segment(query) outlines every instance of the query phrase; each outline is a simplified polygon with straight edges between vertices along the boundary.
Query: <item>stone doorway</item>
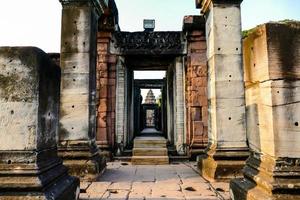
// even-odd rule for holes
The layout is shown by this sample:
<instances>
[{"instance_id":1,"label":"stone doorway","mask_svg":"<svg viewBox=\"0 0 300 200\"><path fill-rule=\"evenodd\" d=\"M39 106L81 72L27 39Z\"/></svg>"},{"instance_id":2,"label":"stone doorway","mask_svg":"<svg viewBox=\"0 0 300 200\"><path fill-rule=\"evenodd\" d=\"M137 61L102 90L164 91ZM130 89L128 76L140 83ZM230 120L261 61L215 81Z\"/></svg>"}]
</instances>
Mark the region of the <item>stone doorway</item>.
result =
<instances>
[{"instance_id":1,"label":"stone doorway","mask_svg":"<svg viewBox=\"0 0 300 200\"><path fill-rule=\"evenodd\" d=\"M166 112L167 114L166 103L167 99L165 94L166 92L166 83L165 79L135 79L134 82L135 93L134 96L134 116L135 126L134 128L135 132L135 136L143 136L158 135L167 138L167 129L166 125L167 117Z\"/></svg>"},{"instance_id":2,"label":"stone doorway","mask_svg":"<svg viewBox=\"0 0 300 200\"><path fill-rule=\"evenodd\" d=\"M161 111L156 114L160 116L160 122L155 124L162 134L161 136L166 139L166 143L169 150L178 155L187 155L185 128L184 77L185 72L184 68L185 58L185 51L182 32L135 32L131 33L127 32L115 32L110 45L111 46L110 53L117 55L116 74L116 112L116 139L117 155L121 155L125 152L132 151L134 138L140 134L145 127L146 122L141 120L144 110L150 106L141 106L140 89L160 89L162 94ZM165 78L161 79L145 79L135 80L134 71L157 71L162 70L166 72Z\"/></svg>"},{"instance_id":3,"label":"stone doorway","mask_svg":"<svg viewBox=\"0 0 300 200\"><path fill-rule=\"evenodd\" d=\"M116 73L117 77L117 93L118 93L116 110L120 111L116 114L117 130L117 134L119 141L119 152L126 151L130 151L133 147L133 141L135 137L143 134L148 135L154 134L164 137L167 141L168 147L178 154L185 154L184 137L184 85L183 79L184 81L183 57L175 56L158 56L133 55L129 56L124 56L119 62ZM145 89L148 90L153 89L160 90L161 95L160 102L155 102L152 104L142 102L141 91ZM164 71L166 75L161 79L135 79L134 72L143 70L147 71L151 74L158 70ZM147 114L152 113L155 121L153 122L152 126L147 125ZM123 97L119 94L124 95Z\"/></svg>"}]
</instances>

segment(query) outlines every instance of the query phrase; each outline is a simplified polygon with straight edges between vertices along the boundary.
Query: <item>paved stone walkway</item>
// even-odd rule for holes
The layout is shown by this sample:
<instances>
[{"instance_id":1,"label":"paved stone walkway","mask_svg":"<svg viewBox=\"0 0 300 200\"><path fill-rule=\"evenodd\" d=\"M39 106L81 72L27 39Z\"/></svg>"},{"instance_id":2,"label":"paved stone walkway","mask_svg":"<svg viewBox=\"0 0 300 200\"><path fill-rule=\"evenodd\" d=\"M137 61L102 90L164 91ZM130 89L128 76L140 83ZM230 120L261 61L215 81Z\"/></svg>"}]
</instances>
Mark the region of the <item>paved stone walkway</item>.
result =
<instances>
[{"instance_id":1,"label":"paved stone walkway","mask_svg":"<svg viewBox=\"0 0 300 200\"><path fill-rule=\"evenodd\" d=\"M206 200L216 200L223 199L215 189L205 180L196 173L193 169L192 163L181 163L168 165L150 166L133 166L129 163L119 162L112 162L108 164L106 172L101 176L97 182L81 183L81 192L80 199L83 200L129 200Z\"/></svg>"}]
</instances>

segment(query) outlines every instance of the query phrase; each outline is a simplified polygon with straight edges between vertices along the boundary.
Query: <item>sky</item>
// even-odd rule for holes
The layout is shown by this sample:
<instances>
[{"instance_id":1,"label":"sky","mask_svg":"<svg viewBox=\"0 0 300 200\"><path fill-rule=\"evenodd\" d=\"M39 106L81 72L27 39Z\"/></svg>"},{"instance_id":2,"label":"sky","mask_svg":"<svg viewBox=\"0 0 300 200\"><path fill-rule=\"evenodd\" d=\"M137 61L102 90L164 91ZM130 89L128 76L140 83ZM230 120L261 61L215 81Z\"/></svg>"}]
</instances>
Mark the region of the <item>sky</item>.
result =
<instances>
[{"instance_id":1,"label":"sky","mask_svg":"<svg viewBox=\"0 0 300 200\"><path fill-rule=\"evenodd\" d=\"M58 0L7 0L9 1L0 0L0 46L36 46L47 52L60 52L60 47L61 10L61 6ZM143 26L142 22L144 18L154 18L156 21L156 31L171 30L181 30L183 17L185 15L195 15L201 12L195 8L195 0L116 0L120 15L120 26L123 31L141 31ZM273 21L285 19L289 19L300 20L300 0L244 0L242 4L242 20L243 30L252 28L259 24L273 20Z\"/></svg>"},{"instance_id":2,"label":"sky","mask_svg":"<svg viewBox=\"0 0 300 200\"><path fill-rule=\"evenodd\" d=\"M134 78L137 79L161 79L165 78L166 74L166 72L164 71L134 71ZM143 103L144 101L146 96L149 90L150 89L143 89L141 90L141 94L143 97ZM159 97L161 93L160 89L152 89L153 92L155 97L157 98Z\"/></svg>"},{"instance_id":3,"label":"sky","mask_svg":"<svg viewBox=\"0 0 300 200\"><path fill-rule=\"evenodd\" d=\"M61 5L58 0L0 0L0 46L36 46L47 52L60 52L61 10ZM119 10L120 26L122 31L143 31L143 19L156 19L156 31L181 31L183 18L186 15L198 15L201 11L195 8L195 0L115 0ZM242 26L243 30L252 28L259 24L271 21L276 21L286 19L300 20L300 0L244 0L242 4ZM163 77L163 73L151 73L151 78L159 78ZM136 77L142 78L149 77L147 73L137 73ZM155 91L156 97L159 92Z\"/></svg>"}]
</instances>

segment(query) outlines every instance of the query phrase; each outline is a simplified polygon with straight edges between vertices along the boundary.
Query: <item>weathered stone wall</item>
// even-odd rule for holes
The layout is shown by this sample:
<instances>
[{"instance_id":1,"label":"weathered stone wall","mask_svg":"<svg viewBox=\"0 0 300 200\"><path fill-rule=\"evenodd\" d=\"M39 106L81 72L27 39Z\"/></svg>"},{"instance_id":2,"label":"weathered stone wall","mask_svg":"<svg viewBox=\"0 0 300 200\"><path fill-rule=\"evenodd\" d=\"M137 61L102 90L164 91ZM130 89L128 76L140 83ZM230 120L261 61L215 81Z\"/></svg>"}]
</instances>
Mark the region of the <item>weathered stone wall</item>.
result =
<instances>
[{"instance_id":1,"label":"weathered stone wall","mask_svg":"<svg viewBox=\"0 0 300 200\"><path fill-rule=\"evenodd\" d=\"M49 198L50 195L55 199L75 199L76 195L76 189L79 185L79 180L67 175L67 169L62 165L62 161L57 155L57 143L59 116L60 74L60 68L52 62L48 55L38 48L30 47L4 47L0 49L0 154L0 199L26 199L30 196L35 196L40 199Z\"/></svg>"},{"instance_id":2,"label":"weathered stone wall","mask_svg":"<svg viewBox=\"0 0 300 200\"><path fill-rule=\"evenodd\" d=\"M56 147L56 130L58 123L59 89L59 83L54 83L60 80L60 68L50 63L50 59L46 56L44 52L36 48L1 48L0 92L1 104L0 137L3 144L0 145L0 150L32 150L36 149L39 150ZM46 137L36 137L40 130ZM35 146L38 141L41 146ZM45 124L48 128L44 127Z\"/></svg>"},{"instance_id":3,"label":"weathered stone wall","mask_svg":"<svg viewBox=\"0 0 300 200\"><path fill-rule=\"evenodd\" d=\"M185 68L185 76L186 82L185 86L186 107L186 135L187 142L190 146L191 154L194 152L196 153L198 149L202 149L206 148L208 140L207 130L208 122L208 113L207 86L207 74L206 43L205 32L204 28L198 28L187 31L187 60ZM196 17L191 16L187 16L185 19L185 24L192 24ZM201 16L197 16L198 18Z\"/></svg>"},{"instance_id":4,"label":"weathered stone wall","mask_svg":"<svg viewBox=\"0 0 300 200\"><path fill-rule=\"evenodd\" d=\"M201 7L201 11L206 15L206 29L208 72L208 128L209 148L206 149L206 155L200 155L198 160L200 170L202 175L208 178L227 179L242 175L240 172L248 155L248 147L246 133L245 100L244 79L243 74L242 51L241 22L241 13L240 6L241 0L219 1L221 0L199 0L198 2Z\"/></svg>"},{"instance_id":5,"label":"weathered stone wall","mask_svg":"<svg viewBox=\"0 0 300 200\"><path fill-rule=\"evenodd\" d=\"M62 70L60 109L60 131L59 135L60 143L60 156L64 158L64 163L69 167L71 173L82 178L92 180L97 177L99 173L105 168L105 160L99 154L99 150L96 144L96 115L97 111L96 104L96 72L97 44L98 19L101 14L100 10L99 1L95 0L75 1L61 0L63 8L62 13L61 53L60 61Z\"/></svg>"},{"instance_id":6,"label":"weathered stone wall","mask_svg":"<svg viewBox=\"0 0 300 200\"><path fill-rule=\"evenodd\" d=\"M299 94L300 80L300 23L287 21L279 23L270 23L261 25L250 31L250 34L244 40L244 66L246 85L247 127L248 142L252 153L248 160L244 169L244 179L240 179L234 180L231 184L232 192L234 199L242 200L247 199L300 199L300 169L299 165L300 159L300 129L299 125L300 115L300 98Z\"/></svg>"},{"instance_id":7,"label":"weathered stone wall","mask_svg":"<svg viewBox=\"0 0 300 200\"><path fill-rule=\"evenodd\" d=\"M300 25L295 23L290 23L271 23L259 26L244 40L244 61L246 88L247 120L247 127L248 139L251 149L259 152L263 152L271 156L282 157L293 157L300 158L300 148L297 144L300 140L299 130L300 108L299 97L298 92L300 84L300 30Z\"/></svg>"},{"instance_id":8,"label":"weathered stone wall","mask_svg":"<svg viewBox=\"0 0 300 200\"><path fill-rule=\"evenodd\" d=\"M95 71L96 52L95 50L96 46L97 18L93 7L88 5L71 6L67 4L63 7L62 26L61 59L62 76L61 93L60 132L60 140L87 140L95 137L95 130L96 126L95 121L95 92L96 88ZM91 34L92 31L95 34Z\"/></svg>"},{"instance_id":9,"label":"weathered stone wall","mask_svg":"<svg viewBox=\"0 0 300 200\"><path fill-rule=\"evenodd\" d=\"M111 37L111 32L100 31L98 32L97 49L97 98L98 102L97 117L97 143L101 150L103 150L105 154L110 153L114 146L115 128L115 122L116 92L116 56L109 53L109 48Z\"/></svg>"}]
</instances>

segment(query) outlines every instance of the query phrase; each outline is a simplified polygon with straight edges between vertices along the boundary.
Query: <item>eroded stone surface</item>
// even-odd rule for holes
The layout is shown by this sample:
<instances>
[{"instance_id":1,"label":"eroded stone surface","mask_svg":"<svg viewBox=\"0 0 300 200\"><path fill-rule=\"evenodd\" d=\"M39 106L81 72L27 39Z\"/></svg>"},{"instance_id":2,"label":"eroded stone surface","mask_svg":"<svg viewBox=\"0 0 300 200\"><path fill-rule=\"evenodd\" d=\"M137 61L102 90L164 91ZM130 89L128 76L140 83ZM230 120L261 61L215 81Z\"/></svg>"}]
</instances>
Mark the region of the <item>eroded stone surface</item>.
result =
<instances>
[{"instance_id":1,"label":"eroded stone surface","mask_svg":"<svg viewBox=\"0 0 300 200\"><path fill-rule=\"evenodd\" d=\"M57 155L57 139L60 78L60 70L58 66L54 64L45 52L35 47L1 47L0 52L0 159L0 200L21 199L45 199L68 200L77 199L79 192L79 179L69 176L66 167L62 165L62 161Z\"/></svg>"}]
</instances>

